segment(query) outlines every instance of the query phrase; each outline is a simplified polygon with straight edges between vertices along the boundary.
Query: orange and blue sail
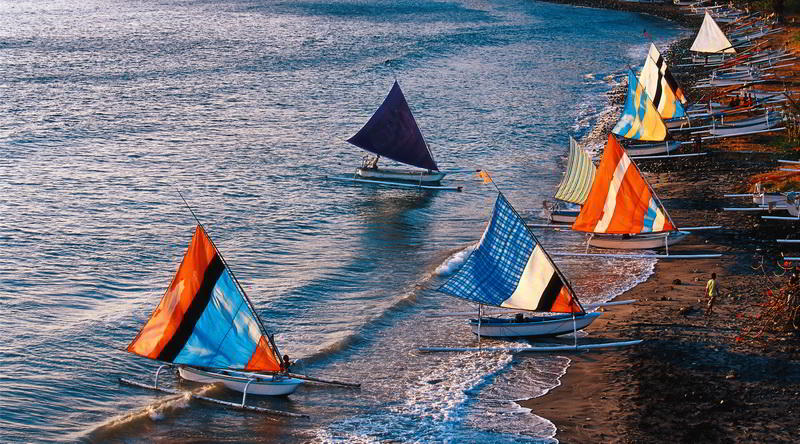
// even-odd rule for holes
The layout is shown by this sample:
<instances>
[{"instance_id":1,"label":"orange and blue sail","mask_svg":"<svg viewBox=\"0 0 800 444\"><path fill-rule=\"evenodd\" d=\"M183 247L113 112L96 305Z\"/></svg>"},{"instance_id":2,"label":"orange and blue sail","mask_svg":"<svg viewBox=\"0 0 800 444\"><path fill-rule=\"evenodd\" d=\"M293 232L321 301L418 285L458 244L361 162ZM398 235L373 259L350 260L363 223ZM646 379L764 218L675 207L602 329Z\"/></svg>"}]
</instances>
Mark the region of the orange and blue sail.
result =
<instances>
[{"instance_id":1,"label":"orange and blue sail","mask_svg":"<svg viewBox=\"0 0 800 444\"><path fill-rule=\"evenodd\" d=\"M439 288L441 292L477 303L501 307L542 312L579 313L584 312L572 290L543 248L501 192L497 198L491 219L478 245L455 275Z\"/></svg>"},{"instance_id":2,"label":"orange and blue sail","mask_svg":"<svg viewBox=\"0 0 800 444\"><path fill-rule=\"evenodd\" d=\"M602 159L597 168L595 179L586 201L572 226L572 230L594 233L625 234L633 234L674 231L676 229L666 211L635 165L613 135L609 135Z\"/></svg>"},{"instance_id":3,"label":"orange and blue sail","mask_svg":"<svg viewBox=\"0 0 800 444\"><path fill-rule=\"evenodd\" d=\"M127 348L130 352L155 360L207 368L273 372L281 369L279 355L253 310L246 295L242 291L203 227L198 225L181 264L165 294L145 325Z\"/></svg>"},{"instance_id":4,"label":"orange and blue sail","mask_svg":"<svg viewBox=\"0 0 800 444\"><path fill-rule=\"evenodd\" d=\"M662 141L666 139L667 132L666 127L658 111L653 104L643 85L638 82L635 74L629 69L628 76L628 89L625 104L619 121L612 130L613 133L625 138L644 141Z\"/></svg>"}]
</instances>

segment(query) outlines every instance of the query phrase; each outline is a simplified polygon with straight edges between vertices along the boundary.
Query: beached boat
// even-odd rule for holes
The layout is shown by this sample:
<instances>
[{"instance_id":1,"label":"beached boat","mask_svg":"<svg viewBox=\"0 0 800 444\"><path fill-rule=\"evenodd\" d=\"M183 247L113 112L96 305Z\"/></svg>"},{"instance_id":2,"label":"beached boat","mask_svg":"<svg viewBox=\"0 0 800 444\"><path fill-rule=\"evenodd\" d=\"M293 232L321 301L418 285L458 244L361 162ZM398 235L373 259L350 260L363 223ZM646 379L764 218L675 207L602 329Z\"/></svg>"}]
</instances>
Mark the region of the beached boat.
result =
<instances>
[{"instance_id":1,"label":"beached boat","mask_svg":"<svg viewBox=\"0 0 800 444\"><path fill-rule=\"evenodd\" d=\"M447 187L440 184L446 173L439 170L431 151L416 122L399 84L395 81L387 97L360 131L346 141L375 155L365 157L361 165L352 176L332 176L331 179L403 187L460 191L460 187ZM419 169L415 170L383 168L377 167L381 156Z\"/></svg>"},{"instance_id":2,"label":"beached boat","mask_svg":"<svg viewBox=\"0 0 800 444\"><path fill-rule=\"evenodd\" d=\"M589 233L588 245L601 248L628 249L647 249L668 247L684 239L686 234L679 231L656 195L635 164L612 134L610 134L589 195L571 229Z\"/></svg>"},{"instance_id":3,"label":"beached boat","mask_svg":"<svg viewBox=\"0 0 800 444\"><path fill-rule=\"evenodd\" d=\"M549 337L562 335L586 328L598 317L603 314L599 312L589 312L576 315L566 314L546 316L524 316L518 313L515 318L499 317L483 317L479 319L470 319L469 324L473 333L485 337L503 338L524 337Z\"/></svg>"},{"instance_id":4,"label":"beached boat","mask_svg":"<svg viewBox=\"0 0 800 444\"><path fill-rule=\"evenodd\" d=\"M685 108L686 100L682 89L672 75L664 59L654 44L652 43L638 79L651 99L655 107L663 119L679 119L686 116Z\"/></svg>"},{"instance_id":5,"label":"beached boat","mask_svg":"<svg viewBox=\"0 0 800 444\"><path fill-rule=\"evenodd\" d=\"M479 337L493 337L500 338L553 336L577 331L591 324L601 313L587 313L579 301L574 290L540 243L502 193L498 191L492 215L478 245L458 271L441 286L438 291L478 304L478 318L469 321L473 332ZM521 313L510 319L502 319L495 317L483 317L482 310L484 305L529 312L550 314L528 317Z\"/></svg>"},{"instance_id":6,"label":"beached boat","mask_svg":"<svg viewBox=\"0 0 800 444\"><path fill-rule=\"evenodd\" d=\"M186 253L170 285L155 310L127 349L131 353L178 366L178 374L186 380L207 383L219 382L227 387L245 394L290 395L304 381L283 375L287 369L272 335L268 333L250 300L202 225L198 223Z\"/></svg>"},{"instance_id":7,"label":"beached boat","mask_svg":"<svg viewBox=\"0 0 800 444\"><path fill-rule=\"evenodd\" d=\"M574 138L570 137L569 153L567 163L567 169L554 196L556 203L545 201L545 208L551 221L557 223L573 223L580 211L580 207L586 199L595 175L595 167L589 154L583 149L578 146Z\"/></svg>"}]
</instances>

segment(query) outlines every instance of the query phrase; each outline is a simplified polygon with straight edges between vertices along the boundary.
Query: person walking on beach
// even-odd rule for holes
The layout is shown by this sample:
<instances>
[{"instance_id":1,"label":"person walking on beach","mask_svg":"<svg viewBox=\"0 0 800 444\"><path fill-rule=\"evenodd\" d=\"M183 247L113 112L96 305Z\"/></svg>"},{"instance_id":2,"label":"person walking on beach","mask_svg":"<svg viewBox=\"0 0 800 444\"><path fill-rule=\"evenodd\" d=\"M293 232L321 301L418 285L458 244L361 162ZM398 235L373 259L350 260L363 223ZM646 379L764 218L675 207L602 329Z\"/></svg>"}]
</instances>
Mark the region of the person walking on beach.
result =
<instances>
[{"instance_id":1,"label":"person walking on beach","mask_svg":"<svg viewBox=\"0 0 800 444\"><path fill-rule=\"evenodd\" d=\"M716 274L712 272L711 278L706 285L706 294L708 298L707 307L705 314L705 316L709 316L712 314L713 308L714 303L718 294L718 285L716 281Z\"/></svg>"}]
</instances>

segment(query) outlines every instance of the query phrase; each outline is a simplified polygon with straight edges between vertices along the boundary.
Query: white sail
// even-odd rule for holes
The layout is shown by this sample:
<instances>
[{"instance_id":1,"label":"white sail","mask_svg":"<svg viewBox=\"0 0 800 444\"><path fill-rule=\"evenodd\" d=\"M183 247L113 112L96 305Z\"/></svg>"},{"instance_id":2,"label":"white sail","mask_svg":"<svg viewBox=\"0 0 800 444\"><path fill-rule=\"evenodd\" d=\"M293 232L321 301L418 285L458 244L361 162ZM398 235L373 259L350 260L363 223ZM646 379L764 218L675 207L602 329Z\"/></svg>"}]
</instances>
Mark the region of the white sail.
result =
<instances>
[{"instance_id":1,"label":"white sail","mask_svg":"<svg viewBox=\"0 0 800 444\"><path fill-rule=\"evenodd\" d=\"M703 22L697 36L690 49L692 51L706 53L734 53L736 52L729 40L708 12L706 11Z\"/></svg>"}]
</instances>

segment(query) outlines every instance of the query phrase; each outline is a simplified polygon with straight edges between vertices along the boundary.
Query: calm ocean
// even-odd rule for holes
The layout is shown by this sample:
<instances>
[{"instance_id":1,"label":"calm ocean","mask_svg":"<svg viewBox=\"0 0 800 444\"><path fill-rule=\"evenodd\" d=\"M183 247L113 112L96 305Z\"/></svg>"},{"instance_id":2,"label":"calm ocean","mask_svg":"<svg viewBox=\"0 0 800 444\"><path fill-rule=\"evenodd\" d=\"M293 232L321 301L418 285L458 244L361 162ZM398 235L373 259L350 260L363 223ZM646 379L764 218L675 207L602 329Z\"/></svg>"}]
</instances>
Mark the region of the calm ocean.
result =
<instances>
[{"instance_id":1,"label":"calm ocean","mask_svg":"<svg viewBox=\"0 0 800 444\"><path fill-rule=\"evenodd\" d=\"M435 291L469 246L480 237L496 194L470 175L452 175L446 182L466 187L463 193L389 189L327 181L325 175L351 173L364 153L345 142L371 115L397 78L441 168L487 168L512 204L526 217L536 218L561 177L570 134L583 138L607 111L608 76L642 62L647 50L644 29L662 46L681 31L663 20L634 14L525 1L319 0L19 0L0 3L0 441L251 442L516 442L552 440L554 425L513 402L540 395L557 385L570 360L559 356L514 357L501 353L420 355L418 345L476 344L462 317L431 317L452 311L474 310L474 306ZM252 404L309 414L311 419L277 419L207 405L119 385L118 377L151 378L158 364L123 351L163 295L193 233L195 223L176 192L182 190L240 280L282 349L312 374L363 382L362 390L306 385L286 399L249 399ZM609 298L651 273L650 262L559 260L585 302ZM581 235L543 233L542 242L550 250L580 249ZM236 401L238 395L215 388L207 394ZM180 384L169 374L164 384Z\"/></svg>"}]
</instances>

